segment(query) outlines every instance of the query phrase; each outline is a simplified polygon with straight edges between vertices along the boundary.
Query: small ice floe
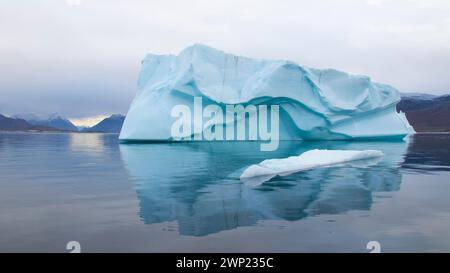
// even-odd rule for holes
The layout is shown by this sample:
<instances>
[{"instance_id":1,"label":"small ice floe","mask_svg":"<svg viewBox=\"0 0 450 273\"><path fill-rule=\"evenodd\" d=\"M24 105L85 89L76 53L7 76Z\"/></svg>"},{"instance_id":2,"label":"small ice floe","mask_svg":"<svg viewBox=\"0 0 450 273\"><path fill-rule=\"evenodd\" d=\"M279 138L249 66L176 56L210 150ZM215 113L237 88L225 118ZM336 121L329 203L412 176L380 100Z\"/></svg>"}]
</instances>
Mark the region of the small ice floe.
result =
<instances>
[{"instance_id":1,"label":"small ice floe","mask_svg":"<svg viewBox=\"0 0 450 273\"><path fill-rule=\"evenodd\" d=\"M365 150L361 151L355 150L321 150L315 149L303 153L298 156L293 156L281 159L270 159L262 161L261 163L252 165L245 169L239 178L246 183L255 186L260 185L278 175L283 176L289 175L296 172L318 168L343 165L351 165L357 167L364 167L377 164L383 155L383 152L376 150Z\"/></svg>"}]
</instances>

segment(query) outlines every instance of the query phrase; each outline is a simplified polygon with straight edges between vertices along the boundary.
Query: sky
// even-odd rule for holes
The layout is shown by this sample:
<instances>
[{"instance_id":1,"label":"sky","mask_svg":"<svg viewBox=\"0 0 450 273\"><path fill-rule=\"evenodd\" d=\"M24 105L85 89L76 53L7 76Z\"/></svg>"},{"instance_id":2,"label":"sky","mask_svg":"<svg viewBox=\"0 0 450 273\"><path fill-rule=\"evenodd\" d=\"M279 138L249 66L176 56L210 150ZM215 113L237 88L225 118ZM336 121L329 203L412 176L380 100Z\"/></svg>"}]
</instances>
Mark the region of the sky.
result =
<instances>
[{"instance_id":1,"label":"sky","mask_svg":"<svg viewBox=\"0 0 450 273\"><path fill-rule=\"evenodd\" d=\"M75 125L75 126L84 127L91 127L97 124L102 121L110 115L97 115L95 116L91 116L80 118L70 118L71 123Z\"/></svg>"},{"instance_id":2,"label":"sky","mask_svg":"<svg viewBox=\"0 0 450 273\"><path fill-rule=\"evenodd\" d=\"M403 92L419 92L437 94L450 93L450 0L333 0L296 1L272 0L179 0L148 1L140 0L0 0L0 113L9 115L24 113L50 114L57 113L81 122L101 116L117 113L125 114L137 90L137 80L141 60L147 53L176 54L184 48L196 43L202 43L234 54L257 58L292 60L302 65L317 68L333 68L355 74L369 75L374 81L390 84Z\"/></svg>"}]
</instances>

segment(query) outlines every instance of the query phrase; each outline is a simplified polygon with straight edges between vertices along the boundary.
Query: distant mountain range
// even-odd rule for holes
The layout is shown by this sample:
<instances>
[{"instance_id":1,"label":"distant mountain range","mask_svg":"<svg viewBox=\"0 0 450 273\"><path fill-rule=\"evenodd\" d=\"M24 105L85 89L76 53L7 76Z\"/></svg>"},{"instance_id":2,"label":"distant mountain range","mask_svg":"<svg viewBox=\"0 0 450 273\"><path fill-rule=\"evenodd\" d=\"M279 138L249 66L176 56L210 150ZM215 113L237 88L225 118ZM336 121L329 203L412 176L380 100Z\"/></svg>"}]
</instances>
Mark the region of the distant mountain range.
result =
<instances>
[{"instance_id":1,"label":"distant mountain range","mask_svg":"<svg viewBox=\"0 0 450 273\"><path fill-rule=\"evenodd\" d=\"M417 132L450 132L450 95L434 96L435 95L412 93L405 93L400 95L402 95L402 100L397 105L397 110L405 112L407 119Z\"/></svg>"},{"instance_id":2,"label":"distant mountain range","mask_svg":"<svg viewBox=\"0 0 450 273\"><path fill-rule=\"evenodd\" d=\"M121 129L125 116L121 115L113 115L107 118L90 128L77 128L70 120L55 114L48 117L44 117L33 114L21 114L19 115L15 115L11 117L7 117L3 115L0 115L0 130L7 131L55 131L92 132L115 133L119 133Z\"/></svg>"},{"instance_id":3,"label":"distant mountain range","mask_svg":"<svg viewBox=\"0 0 450 273\"><path fill-rule=\"evenodd\" d=\"M21 115L17 115L13 116L13 118L22 119L33 125L49 127L58 129L66 131L78 131L78 128L71 122L67 119L60 116L56 114L54 114L48 117L40 117L34 114L23 114Z\"/></svg>"},{"instance_id":4,"label":"distant mountain range","mask_svg":"<svg viewBox=\"0 0 450 273\"><path fill-rule=\"evenodd\" d=\"M435 95L416 93L401 93L402 100L397 104L397 110L405 112L407 119L417 132L450 132L450 95L435 96ZM52 115L49 117L40 117L34 114L16 115L12 117L7 117L0 114L0 130L17 131L25 131L29 130L42 131L69 131L92 132L115 133L119 133L125 118L123 115L111 115L92 127L86 128L79 128L67 119L57 115Z\"/></svg>"},{"instance_id":5,"label":"distant mountain range","mask_svg":"<svg viewBox=\"0 0 450 273\"><path fill-rule=\"evenodd\" d=\"M92 127L83 129L84 132L93 132L114 133L119 133L121 129L123 123L125 119L125 115L119 115L115 114L117 115L111 115L110 117L106 118L94 126Z\"/></svg>"},{"instance_id":6,"label":"distant mountain range","mask_svg":"<svg viewBox=\"0 0 450 273\"><path fill-rule=\"evenodd\" d=\"M35 125L31 124L25 120L24 119L14 118L10 118L0 114L0 130L7 131L58 131L60 130L55 128L39 125Z\"/></svg>"}]
</instances>

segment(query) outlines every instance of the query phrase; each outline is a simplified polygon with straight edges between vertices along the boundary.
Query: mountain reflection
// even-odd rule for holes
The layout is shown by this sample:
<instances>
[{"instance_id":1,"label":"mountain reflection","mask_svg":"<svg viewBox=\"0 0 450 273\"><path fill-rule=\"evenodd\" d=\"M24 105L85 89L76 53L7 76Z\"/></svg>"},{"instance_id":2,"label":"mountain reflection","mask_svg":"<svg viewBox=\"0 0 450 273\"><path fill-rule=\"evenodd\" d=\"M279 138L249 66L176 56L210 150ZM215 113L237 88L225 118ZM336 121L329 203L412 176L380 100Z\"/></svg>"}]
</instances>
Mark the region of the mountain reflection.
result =
<instances>
[{"instance_id":1,"label":"mountain reflection","mask_svg":"<svg viewBox=\"0 0 450 273\"><path fill-rule=\"evenodd\" d=\"M273 152L259 152L259 143L226 142L134 144L120 144L121 157L132 178L139 202L140 208L139 215L144 223L148 224L177 221L180 235L202 236L243 226L256 225L259 220L280 220L295 221L311 216L322 214L339 214L354 210L368 210L372 207L372 192L395 191L400 189L401 177L399 167L402 163L408 144L404 142L281 142L278 150ZM350 149L354 150L375 149L382 150L385 155L381 161L371 166L352 166L325 168L305 171L283 177L276 177L258 187L249 187L236 178L239 170L268 158L282 158L299 154L312 149Z\"/></svg>"},{"instance_id":2,"label":"mountain reflection","mask_svg":"<svg viewBox=\"0 0 450 273\"><path fill-rule=\"evenodd\" d=\"M423 173L427 171L450 171L450 139L447 134L417 134L412 138L402 167L406 169L419 171Z\"/></svg>"}]
</instances>

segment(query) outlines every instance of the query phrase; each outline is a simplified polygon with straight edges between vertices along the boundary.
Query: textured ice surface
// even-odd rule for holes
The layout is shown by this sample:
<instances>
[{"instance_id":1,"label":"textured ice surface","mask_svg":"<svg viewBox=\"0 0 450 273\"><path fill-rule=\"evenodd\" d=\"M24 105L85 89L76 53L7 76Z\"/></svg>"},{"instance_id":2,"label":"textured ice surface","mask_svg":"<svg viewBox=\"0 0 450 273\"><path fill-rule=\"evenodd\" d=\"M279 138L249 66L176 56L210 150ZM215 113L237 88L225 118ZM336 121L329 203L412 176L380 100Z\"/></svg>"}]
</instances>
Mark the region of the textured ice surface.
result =
<instances>
[{"instance_id":1,"label":"textured ice surface","mask_svg":"<svg viewBox=\"0 0 450 273\"><path fill-rule=\"evenodd\" d=\"M194 45L185 49L178 55L160 55L148 54L143 60L138 82L138 91L126 117L120 136L121 140L171 140L171 127L175 120L170 114L174 105L183 104L193 108L193 97L203 97L203 105L217 104L223 107L228 104L280 105L280 129L279 140L318 139L402 138L413 131L403 113L397 113L395 107L400 98L399 92L390 86L372 82L369 77L352 75L330 69L323 70L308 68L289 61L252 59L233 55L202 45Z\"/></svg>"},{"instance_id":2,"label":"textured ice surface","mask_svg":"<svg viewBox=\"0 0 450 273\"><path fill-rule=\"evenodd\" d=\"M281 159L271 159L265 160L258 164L252 165L244 170L240 177L243 180L253 185L257 185L269 180L277 175L285 176L296 172L318 168L325 167L334 166L352 162L362 167L372 164L374 161L369 159L375 159L375 162L383 156L383 152L376 150L365 150L361 151L351 150L321 150L315 149L303 153L298 156L293 156Z\"/></svg>"}]
</instances>

